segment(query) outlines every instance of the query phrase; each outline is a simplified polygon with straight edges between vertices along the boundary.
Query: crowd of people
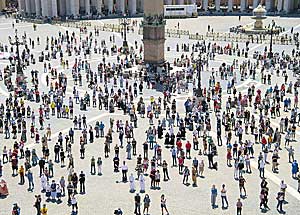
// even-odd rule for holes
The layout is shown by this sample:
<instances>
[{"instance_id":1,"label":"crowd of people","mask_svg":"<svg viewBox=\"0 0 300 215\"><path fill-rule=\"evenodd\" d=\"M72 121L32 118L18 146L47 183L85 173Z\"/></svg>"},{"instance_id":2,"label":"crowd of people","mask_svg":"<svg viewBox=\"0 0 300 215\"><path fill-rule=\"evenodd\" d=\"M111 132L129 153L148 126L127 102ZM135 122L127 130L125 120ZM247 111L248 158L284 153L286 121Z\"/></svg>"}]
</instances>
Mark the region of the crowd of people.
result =
<instances>
[{"instance_id":1,"label":"crowd of people","mask_svg":"<svg viewBox=\"0 0 300 215\"><path fill-rule=\"evenodd\" d=\"M145 91L155 92L155 85L150 77L150 72L143 68L131 74L127 73L128 68L137 68L142 61L143 47L136 40L127 53L116 45L114 34L107 40L103 39L96 30L91 29L78 33L67 30L61 31L56 35L46 37L44 42L40 36L35 39L24 33L23 38L27 43L21 53L21 60L24 68L39 63L45 68L40 71L28 71L28 83L22 86L22 93L11 92L0 105L0 135L4 140L1 145L0 176L11 177L3 166L11 166L12 177L19 176L19 184L23 186L28 180L28 191L36 194L34 206L38 215L48 215L47 205L43 203L43 199L50 204L54 202L64 202L70 206L71 214L77 214L80 207L77 194L86 195L86 175L120 174L121 182L129 183L129 191L134 194L134 214L148 214L151 209L151 197L146 190L158 190L174 177L182 177L182 183L188 186L190 181L195 189L199 180L204 178L205 170L222 171L221 162L233 171L233 180L237 181L240 196L236 197L236 203L228 203L226 184L217 185L213 184L211 188L211 209L217 208L217 198L220 194L223 210L235 205L237 214L242 214L243 205L247 203L247 178L252 176L254 172L251 163L257 162L259 176L261 180L260 202L259 207L263 210L270 210L268 203L269 196L268 179L265 173L266 165L271 164L273 173L280 173L279 165L282 157L288 157L291 169L291 177L297 181L298 190L300 193L300 176L294 148L300 119L298 108L298 86L295 69L299 67L299 51L295 49L290 53L277 53L269 60L269 49L256 53L257 57L253 59L248 57L250 41L243 47L233 43L225 45L203 41L192 44L177 45L177 52L183 54L174 60L174 64L180 69L176 72L170 71L170 78L175 81L168 84L161 96L150 95L147 99ZM283 179L278 186L278 193L270 193L278 200L277 209L281 214L286 198L287 185ZM218 55L231 55L243 58L242 62L235 60L231 64L223 63L217 68L211 68L210 63ZM189 95L189 89L197 90L197 69L210 76L201 89L200 98ZM101 121L89 122L88 111L96 111L100 113L109 113L107 122ZM53 137L53 129L59 121L70 122L71 126ZM91 143L96 143L103 147L103 152L95 152L92 156L85 154ZM77 159L88 159L91 165L79 171L74 171ZM166 196L161 192L160 204L161 214L169 214ZM245 91L239 90L238 84L250 79L261 85L250 85ZM103 172L104 160L112 160L112 172ZM45 42L46 46L38 57L33 54L33 50ZM20 215L22 206L16 203L11 211L15 215ZM99 62L95 69L90 62L93 55L97 55ZM5 43L2 48L14 53L17 49ZM59 168L67 169L68 175L60 175L56 173ZM51 62L59 58L61 71ZM178 168L176 175L170 173L170 167ZM1 72L8 73L13 68L9 65ZM128 162L136 162L135 169L130 168ZM118 208L113 214L123 214L122 208ZM46 86L41 85L41 77L45 77ZM122 113L124 117L114 117L113 113ZM35 188L37 183L42 187L41 191ZM74 150L79 150L79 157L75 156ZM201 55L200 67L196 58ZM141 141L142 133L145 133L145 141ZM184 102L177 98L184 95ZM11 58L10 63L15 64L15 59ZM144 185L149 179L150 187ZM221 153L227 156L217 158ZM111 56L115 57L115 62L111 60ZM35 57L40 58L35 63ZM159 80L165 77L155 77ZM147 127L146 131L140 127Z\"/></svg>"}]
</instances>

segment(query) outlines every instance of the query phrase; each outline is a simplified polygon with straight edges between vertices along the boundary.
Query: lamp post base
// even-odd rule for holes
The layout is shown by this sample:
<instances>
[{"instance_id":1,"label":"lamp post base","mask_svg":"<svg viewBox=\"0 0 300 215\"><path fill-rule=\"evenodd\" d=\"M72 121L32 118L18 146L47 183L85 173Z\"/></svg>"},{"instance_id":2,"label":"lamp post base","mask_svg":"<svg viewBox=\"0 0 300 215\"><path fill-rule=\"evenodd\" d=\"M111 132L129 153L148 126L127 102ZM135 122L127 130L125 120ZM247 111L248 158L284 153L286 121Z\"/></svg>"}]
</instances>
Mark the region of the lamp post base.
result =
<instances>
[{"instance_id":1,"label":"lamp post base","mask_svg":"<svg viewBox=\"0 0 300 215\"><path fill-rule=\"evenodd\" d=\"M122 53L124 54L128 54L129 53L129 49L128 42L127 41L123 41Z\"/></svg>"}]
</instances>

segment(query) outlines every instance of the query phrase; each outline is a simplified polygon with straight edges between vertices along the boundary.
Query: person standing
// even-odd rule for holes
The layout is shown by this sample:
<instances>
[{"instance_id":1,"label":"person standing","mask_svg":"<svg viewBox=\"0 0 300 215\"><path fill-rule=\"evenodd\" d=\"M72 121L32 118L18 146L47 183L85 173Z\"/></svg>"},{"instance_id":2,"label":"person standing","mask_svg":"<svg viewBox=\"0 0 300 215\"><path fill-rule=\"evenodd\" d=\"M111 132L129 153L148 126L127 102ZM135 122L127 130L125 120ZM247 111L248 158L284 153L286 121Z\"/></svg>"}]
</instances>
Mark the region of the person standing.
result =
<instances>
[{"instance_id":1,"label":"person standing","mask_svg":"<svg viewBox=\"0 0 300 215\"><path fill-rule=\"evenodd\" d=\"M74 192L74 187L72 183L70 181L68 185L67 185L68 199L68 203L71 204L71 198Z\"/></svg>"},{"instance_id":2,"label":"person standing","mask_svg":"<svg viewBox=\"0 0 300 215\"><path fill-rule=\"evenodd\" d=\"M131 174L129 177L130 187L130 192L133 193L135 192L135 179L132 173Z\"/></svg>"},{"instance_id":3,"label":"person standing","mask_svg":"<svg viewBox=\"0 0 300 215\"><path fill-rule=\"evenodd\" d=\"M284 193L285 192L281 191L279 192L278 193L276 198L277 200L277 209L279 213L282 213L283 212L283 208L282 208L284 200Z\"/></svg>"},{"instance_id":4,"label":"person standing","mask_svg":"<svg viewBox=\"0 0 300 215\"><path fill-rule=\"evenodd\" d=\"M246 181L243 177L242 175L239 179L239 185L240 195L242 198L242 189L244 192L244 196L247 196L245 187L245 183Z\"/></svg>"},{"instance_id":5,"label":"person standing","mask_svg":"<svg viewBox=\"0 0 300 215\"><path fill-rule=\"evenodd\" d=\"M184 177L183 178L183 184L187 184L188 182L188 178L190 174L190 171L186 165L185 168L183 172Z\"/></svg>"},{"instance_id":6,"label":"person standing","mask_svg":"<svg viewBox=\"0 0 300 215\"><path fill-rule=\"evenodd\" d=\"M134 214L138 215L142 215L141 214L140 210L141 198L138 193L137 193L135 197L134 196L135 203L135 207Z\"/></svg>"},{"instance_id":7,"label":"person standing","mask_svg":"<svg viewBox=\"0 0 300 215\"><path fill-rule=\"evenodd\" d=\"M72 211L72 212L76 212L77 215L78 209L77 199L76 199L74 194L73 194L71 199ZM74 210L75 208L76 210L77 211Z\"/></svg>"},{"instance_id":8,"label":"person standing","mask_svg":"<svg viewBox=\"0 0 300 215\"><path fill-rule=\"evenodd\" d=\"M97 163L98 171L98 175L101 176L102 174L102 162L101 157L98 157Z\"/></svg>"},{"instance_id":9,"label":"person standing","mask_svg":"<svg viewBox=\"0 0 300 215\"><path fill-rule=\"evenodd\" d=\"M166 203L166 199L164 194L162 194L161 197L161 207L162 215L164 215L164 211L166 211L167 215L169 215L169 214Z\"/></svg>"},{"instance_id":10,"label":"person standing","mask_svg":"<svg viewBox=\"0 0 300 215\"><path fill-rule=\"evenodd\" d=\"M85 175L82 170L81 173L79 175L80 189L80 193L83 194L85 193Z\"/></svg>"},{"instance_id":11,"label":"person standing","mask_svg":"<svg viewBox=\"0 0 300 215\"><path fill-rule=\"evenodd\" d=\"M163 160L162 167L163 169L164 181L166 181L170 180L168 173L168 165L166 161L167 160Z\"/></svg>"},{"instance_id":12,"label":"person standing","mask_svg":"<svg viewBox=\"0 0 300 215\"><path fill-rule=\"evenodd\" d=\"M261 178L264 178L264 173L265 163L264 159L260 159L258 163L259 163L259 174Z\"/></svg>"},{"instance_id":13,"label":"person standing","mask_svg":"<svg viewBox=\"0 0 300 215\"><path fill-rule=\"evenodd\" d=\"M127 176L128 168L125 161L123 161L123 164L121 168L122 172L122 182L127 182Z\"/></svg>"},{"instance_id":14,"label":"person standing","mask_svg":"<svg viewBox=\"0 0 300 215\"><path fill-rule=\"evenodd\" d=\"M150 202L151 202L150 198L148 194L146 194L143 201L144 202L144 206L143 213L144 215L146 210L147 211L146 214L148 215L149 213Z\"/></svg>"},{"instance_id":15,"label":"person standing","mask_svg":"<svg viewBox=\"0 0 300 215\"><path fill-rule=\"evenodd\" d=\"M41 215L47 215L48 213L47 214L48 210L45 203L44 205L43 203L43 207L41 209Z\"/></svg>"},{"instance_id":16,"label":"person standing","mask_svg":"<svg viewBox=\"0 0 300 215\"><path fill-rule=\"evenodd\" d=\"M32 191L33 188L34 190L33 176L33 174L30 169L27 171L27 176L29 184L29 186L28 191Z\"/></svg>"},{"instance_id":17,"label":"person standing","mask_svg":"<svg viewBox=\"0 0 300 215\"><path fill-rule=\"evenodd\" d=\"M140 193L144 193L145 191L145 179L143 174L140 174L139 178L140 188Z\"/></svg>"},{"instance_id":18,"label":"person standing","mask_svg":"<svg viewBox=\"0 0 300 215\"><path fill-rule=\"evenodd\" d=\"M199 173L200 177L203 177L204 167L204 160L201 160L199 164Z\"/></svg>"},{"instance_id":19,"label":"person standing","mask_svg":"<svg viewBox=\"0 0 300 215\"><path fill-rule=\"evenodd\" d=\"M243 205L240 198L239 197L236 204L237 210L237 215L241 215L242 213L242 209Z\"/></svg>"},{"instance_id":20,"label":"person standing","mask_svg":"<svg viewBox=\"0 0 300 215\"><path fill-rule=\"evenodd\" d=\"M212 185L211 192L211 204L213 209L217 208L216 207L216 202L217 194L217 190L215 186L216 185Z\"/></svg>"},{"instance_id":21,"label":"person standing","mask_svg":"<svg viewBox=\"0 0 300 215\"><path fill-rule=\"evenodd\" d=\"M41 202L42 200L40 195L37 195L35 196L36 200L34 204L34 208L35 207L37 212L36 215L41 215Z\"/></svg>"},{"instance_id":22,"label":"person standing","mask_svg":"<svg viewBox=\"0 0 300 215\"><path fill-rule=\"evenodd\" d=\"M292 164L292 178L296 178L296 176L299 170L298 164L296 160L294 160Z\"/></svg>"},{"instance_id":23,"label":"person standing","mask_svg":"<svg viewBox=\"0 0 300 215\"><path fill-rule=\"evenodd\" d=\"M228 203L227 196L227 191L225 187L225 184L222 185L221 193L222 207L223 209L227 209L229 205ZM226 208L225 206L224 202L225 203L226 201Z\"/></svg>"},{"instance_id":24,"label":"person standing","mask_svg":"<svg viewBox=\"0 0 300 215\"><path fill-rule=\"evenodd\" d=\"M65 196L65 180L63 176L62 176L59 182L62 192L62 196Z\"/></svg>"},{"instance_id":25,"label":"person standing","mask_svg":"<svg viewBox=\"0 0 300 215\"><path fill-rule=\"evenodd\" d=\"M25 176L24 178L25 174L25 170L23 166L21 165L19 169L20 181L20 183L18 184L23 185L25 182Z\"/></svg>"},{"instance_id":26,"label":"person standing","mask_svg":"<svg viewBox=\"0 0 300 215\"><path fill-rule=\"evenodd\" d=\"M96 174L96 170L95 166L96 162L94 156L92 156L91 161L91 167L90 172L93 176L94 175Z\"/></svg>"}]
</instances>

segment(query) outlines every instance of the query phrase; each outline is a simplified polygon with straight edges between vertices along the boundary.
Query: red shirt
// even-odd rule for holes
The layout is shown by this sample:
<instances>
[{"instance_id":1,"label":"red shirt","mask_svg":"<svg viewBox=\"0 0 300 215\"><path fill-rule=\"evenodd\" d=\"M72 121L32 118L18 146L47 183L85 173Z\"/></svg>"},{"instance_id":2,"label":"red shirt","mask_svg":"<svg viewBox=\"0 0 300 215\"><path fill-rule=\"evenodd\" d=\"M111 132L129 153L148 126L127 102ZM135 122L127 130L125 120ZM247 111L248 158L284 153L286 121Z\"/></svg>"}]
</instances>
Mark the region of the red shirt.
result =
<instances>
[{"instance_id":1,"label":"red shirt","mask_svg":"<svg viewBox=\"0 0 300 215\"><path fill-rule=\"evenodd\" d=\"M177 143L176 144L178 149L181 149L182 147L182 142L181 141L177 141Z\"/></svg>"},{"instance_id":2,"label":"red shirt","mask_svg":"<svg viewBox=\"0 0 300 215\"><path fill-rule=\"evenodd\" d=\"M191 145L189 141L186 143L186 149L189 150L191 149Z\"/></svg>"}]
</instances>

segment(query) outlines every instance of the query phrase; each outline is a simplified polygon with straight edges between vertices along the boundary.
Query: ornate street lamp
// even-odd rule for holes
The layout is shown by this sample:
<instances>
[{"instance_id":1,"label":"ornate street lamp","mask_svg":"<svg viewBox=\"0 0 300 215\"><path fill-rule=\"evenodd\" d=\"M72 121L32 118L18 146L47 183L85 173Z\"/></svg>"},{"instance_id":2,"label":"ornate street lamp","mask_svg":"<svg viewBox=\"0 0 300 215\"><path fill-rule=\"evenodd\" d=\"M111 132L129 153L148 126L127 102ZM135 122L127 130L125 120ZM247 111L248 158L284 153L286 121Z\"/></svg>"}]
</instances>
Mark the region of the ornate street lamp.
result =
<instances>
[{"instance_id":1,"label":"ornate street lamp","mask_svg":"<svg viewBox=\"0 0 300 215\"><path fill-rule=\"evenodd\" d=\"M198 56L198 58L196 60L196 65L198 80L198 88L196 90L196 96L198 97L202 97L202 91L201 78L202 62L203 64L202 56L201 52Z\"/></svg>"},{"instance_id":2,"label":"ornate street lamp","mask_svg":"<svg viewBox=\"0 0 300 215\"><path fill-rule=\"evenodd\" d=\"M24 74L21 60L20 56L20 52L19 47L22 45L26 45L26 41L22 38L22 40L18 37L18 33L16 28L14 39L12 39L9 35L9 42L12 46L16 46L16 55L17 63L16 67L17 67L16 81L17 87L22 87L25 83L25 78Z\"/></svg>"},{"instance_id":3,"label":"ornate street lamp","mask_svg":"<svg viewBox=\"0 0 300 215\"><path fill-rule=\"evenodd\" d=\"M119 23L122 27L123 26L123 52L124 54L128 54L129 52L129 48L127 40L127 26L130 25L131 21L130 19L126 17L126 15L125 13L123 17L119 19Z\"/></svg>"},{"instance_id":4,"label":"ornate street lamp","mask_svg":"<svg viewBox=\"0 0 300 215\"><path fill-rule=\"evenodd\" d=\"M273 45L273 35L274 31L273 31L275 26L275 22L276 21L272 20L271 29L271 33L270 31L271 35L270 44L269 54L269 58L272 59L273 57L273 49L272 51Z\"/></svg>"}]
</instances>

